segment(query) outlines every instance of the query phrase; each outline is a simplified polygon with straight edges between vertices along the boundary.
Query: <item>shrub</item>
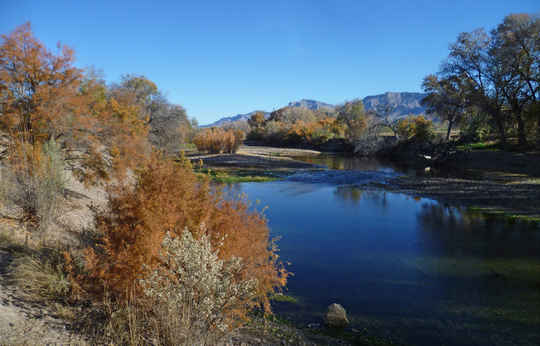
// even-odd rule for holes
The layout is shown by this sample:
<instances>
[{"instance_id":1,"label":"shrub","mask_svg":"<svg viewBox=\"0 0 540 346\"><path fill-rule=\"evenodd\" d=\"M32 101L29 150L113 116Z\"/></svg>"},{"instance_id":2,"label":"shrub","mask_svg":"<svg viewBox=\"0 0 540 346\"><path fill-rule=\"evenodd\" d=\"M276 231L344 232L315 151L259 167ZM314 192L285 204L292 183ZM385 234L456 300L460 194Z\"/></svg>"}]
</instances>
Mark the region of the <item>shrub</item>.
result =
<instances>
[{"instance_id":1,"label":"shrub","mask_svg":"<svg viewBox=\"0 0 540 346\"><path fill-rule=\"evenodd\" d=\"M23 210L25 218L33 228L44 230L52 224L59 211L59 202L64 192L65 183L63 154L59 145L52 140L43 144L18 143L11 155L7 166L3 169L2 180L2 190L0 196L5 204L16 204Z\"/></svg>"},{"instance_id":2,"label":"shrub","mask_svg":"<svg viewBox=\"0 0 540 346\"><path fill-rule=\"evenodd\" d=\"M238 149L245 137L243 131L231 129L229 130L225 130L221 128L211 128L209 129L205 129L196 135L193 141L199 151L206 151L212 153L219 153L223 152L228 153L235 153Z\"/></svg>"},{"instance_id":3,"label":"shrub","mask_svg":"<svg viewBox=\"0 0 540 346\"><path fill-rule=\"evenodd\" d=\"M243 265L240 258L234 257L225 262L217 257L218 250L213 250L209 238L203 234L197 241L187 229L180 235L174 238L167 234L162 243L163 253L160 264L147 279L141 281L145 297L149 299L152 313L158 327L154 336L163 343L174 345L182 344L191 345L196 343L213 344L223 335L238 324L235 317L235 311L244 309L244 303L256 296L257 279L236 280L241 274Z\"/></svg>"},{"instance_id":4,"label":"shrub","mask_svg":"<svg viewBox=\"0 0 540 346\"><path fill-rule=\"evenodd\" d=\"M11 278L17 286L24 293L25 297L33 301L66 301L70 297L71 289L71 283L68 277L65 260L61 252L55 249L43 248L33 254L27 254L16 257L14 261L10 264L11 270Z\"/></svg>"},{"instance_id":5,"label":"shrub","mask_svg":"<svg viewBox=\"0 0 540 346\"><path fill-rule=\"evenodd\" d=\"M186 227L190 229L196 239L206 235L215 249L219 248L219 258L227 262L235 257L242 258L244 265L235 279L242 281L251 278L257 279L256 302L269 310L268 295L285 284L288 273L277 262L277 250L274 244L269 238L269 231L263 216L249 210L249 205L242 200L225 200L219 191L211 192L207 182L198 180L188 162L176 163L155 153L137 175L135 187L122 185L111 189L109 199L110 209L97 215L98 230L103 234L101 245L95 249L89 249L86 257L88 276L83 279L83 285L88 293L102 296L106 290L119 299L126 300L131 291L137 296L141 296L142 290L138 280L146 278L157 268L163 265L161 245L167 232L173 237L180 237ZM255 301L251 300L245 304L253 306Z\"/></svg>"}]
</instances>

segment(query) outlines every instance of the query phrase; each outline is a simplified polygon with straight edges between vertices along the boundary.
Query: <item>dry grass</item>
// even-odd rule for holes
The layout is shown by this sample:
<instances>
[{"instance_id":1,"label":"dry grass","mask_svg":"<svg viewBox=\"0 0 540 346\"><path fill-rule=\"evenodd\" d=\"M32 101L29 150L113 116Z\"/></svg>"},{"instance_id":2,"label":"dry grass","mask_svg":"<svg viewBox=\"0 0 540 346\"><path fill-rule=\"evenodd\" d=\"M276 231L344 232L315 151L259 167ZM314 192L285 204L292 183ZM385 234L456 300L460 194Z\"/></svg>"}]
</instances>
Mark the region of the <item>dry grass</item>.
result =
<instances>
[{"instance_id":1,"label":"dry grass","mask_svg":"<svg viewBox=\"0 0 540 346\"><path fill-rule=\"evenodd\" d=\"M64 257L58 249L44 248L36 253L32 252L27 254L18 254L10 266L11 278L14 284L20 288L25 298L32 301L59 302L64 302L68 300L71 290L71 283L65 270Z\"/></svg>"},{"instance_id":2,"label":"dry grass","mask_svg":"<svg viewBox=\"0 0 540 346\"><path fill-rule=\"evenodd\" d=\"M0 205L22 208L24 218L30 228L37 229L44 233L54 222L61 210L60 203L64 193L65 185L64 160L61 148L56 142L52 141L33 146L22 143L16 147L8 165L0 169L0 177L2 181L0 188Z\"/></svg>"}]
</instances>

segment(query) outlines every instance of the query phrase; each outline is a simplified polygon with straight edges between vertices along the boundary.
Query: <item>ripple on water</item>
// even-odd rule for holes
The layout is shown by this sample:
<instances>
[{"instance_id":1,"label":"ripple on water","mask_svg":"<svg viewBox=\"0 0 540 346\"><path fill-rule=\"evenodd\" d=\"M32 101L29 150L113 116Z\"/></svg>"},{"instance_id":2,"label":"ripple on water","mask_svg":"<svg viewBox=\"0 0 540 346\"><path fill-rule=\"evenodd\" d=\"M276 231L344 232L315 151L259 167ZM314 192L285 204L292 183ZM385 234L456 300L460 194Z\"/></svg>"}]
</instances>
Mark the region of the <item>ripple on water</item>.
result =
<instances>
[{"instance_id":1,"label":"ripple on water","mask_svg":"<svg viewBox=\"0 0 540 346\"><path fill-rule=\"evenodd\" d=\"M383 183L392 178L393 178L399 175L395 172L373 171L323 170L325 171L308 171L298 172L289 176L284 180L298 182L323 184L334 185L351 185L373 183Z\"/></svg>"}]
</instances>

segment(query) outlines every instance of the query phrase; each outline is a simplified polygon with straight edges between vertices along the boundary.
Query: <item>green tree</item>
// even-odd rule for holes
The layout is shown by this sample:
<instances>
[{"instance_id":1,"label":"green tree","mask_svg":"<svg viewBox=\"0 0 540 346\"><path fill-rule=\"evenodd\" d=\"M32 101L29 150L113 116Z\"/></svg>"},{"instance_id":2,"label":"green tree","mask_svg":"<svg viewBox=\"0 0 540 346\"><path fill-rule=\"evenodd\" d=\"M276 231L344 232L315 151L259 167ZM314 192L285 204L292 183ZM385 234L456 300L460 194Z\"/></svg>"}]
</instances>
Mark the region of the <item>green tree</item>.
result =
<instances>
[{"instance_id":1,"label":"green tree","mask_svg":"<svg viewBox=\"0 0 540 346\"><path fill-rule=\"evenodd\" d=\"M485 113L491 117L498 131L500 140L504 146L507 142L507 128L510 118L508 112L503 111L505 102L502 91L503 83L502 75L499 67L489 55L489 49L491 41L489 36L482 28L469 33L461 33L458 37L457 41L450 46L450 53L448 58L444 64L440 75L445 79L458 78L462 80L462 84L464 94L469 103L476 105Z\"/></svg>"},{"instance_id":2,"label":"green tree","mask_svg":"<svg viewBox=\"0 0 540 346\"><path fill-rule=\"evenodd\" d=\"M466 102L462 87L460 83L461 79L453 77L445 79L440 79L435 75L431 74L424 78L422 86L427 95L421 102L422 105L426 107L428 113L435 113L444 120L448 121L448 127L446 136L446 140L449 140L453 125L460 120L466 108Z\"/></svg>"},{"instance_id":3,"label":"green tree","mask_svg":"<svg viewBox=\"0 0 540 346\"><path fill-rule=\"evenodd\" d=\"M451 45L449 55L438 74L438 80L425 80L425 86L432 97L426 101L447 109L453 102L454 97L449 97L451 101L441 104L441 92L436 84L442 81L447 84L446 91L454 89L463 101L462 107L475 107L479 110L478 114L485 114L489 116L491 125L495 127L502 144L506 145L508 132L516 125L519 143L523 145L527 144L524 116L530 114L539 97L540 55L540 22L538 17L525 14L508 15L497 28L489 33L482 29L460 34L455 42ZM538 132L540 135L540 116L537 115Z\"/></svg>"},{"instance_id":4,"label":"green tree","mask_svg":"<svg viewBox=\"0 0 540 346\"><path fill-rule=\"evenodd\" d=\"M526 14L513 14L506 17L503 22L491 33L492 41L489 54L494 64L498 66L501 75L502 93L518 125L518 138L521 145L527 144L524 120L524 111L527 106L537 101L540 85L539 81L540 57L540 18ZM540 127L540 116L537 121Z\"/></svg>"},{"instance_id":5,"label":"green tree","mask_svg":"<svg viewBox=\"0 0 540 346\"><path fill-rule=\"evenodd\" d=\"M362 100L357 100L359 101L347 102L342 106L337 109L338 116L337 117L338 122L339 122L345 126L345 135L349 141L353 142L361 137L366 130L368 126L368 119Z\"/></svg>"}]
</instances>

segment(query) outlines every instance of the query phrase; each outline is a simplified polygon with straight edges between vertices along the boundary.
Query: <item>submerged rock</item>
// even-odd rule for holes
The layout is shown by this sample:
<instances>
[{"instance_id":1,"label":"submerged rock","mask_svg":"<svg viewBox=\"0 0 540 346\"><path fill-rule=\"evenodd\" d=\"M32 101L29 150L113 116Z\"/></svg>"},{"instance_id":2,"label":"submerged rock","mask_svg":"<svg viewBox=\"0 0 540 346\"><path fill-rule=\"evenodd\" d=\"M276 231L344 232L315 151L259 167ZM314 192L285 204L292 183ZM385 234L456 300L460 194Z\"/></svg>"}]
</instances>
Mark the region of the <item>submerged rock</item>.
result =
<instances>
[{"instance_id":1,"label":"submerged rock","mask_svg":"<svg viewBox=\"0 0 540 346\"><path fill-rule=\"evenodd\" d=\"M342 305L336 303L332 303L328 308L325 318L327 325L331 327L341 328L345 327L349 325L349 320L348 320L346 311Z\"/></svg>"}]
</instances>

